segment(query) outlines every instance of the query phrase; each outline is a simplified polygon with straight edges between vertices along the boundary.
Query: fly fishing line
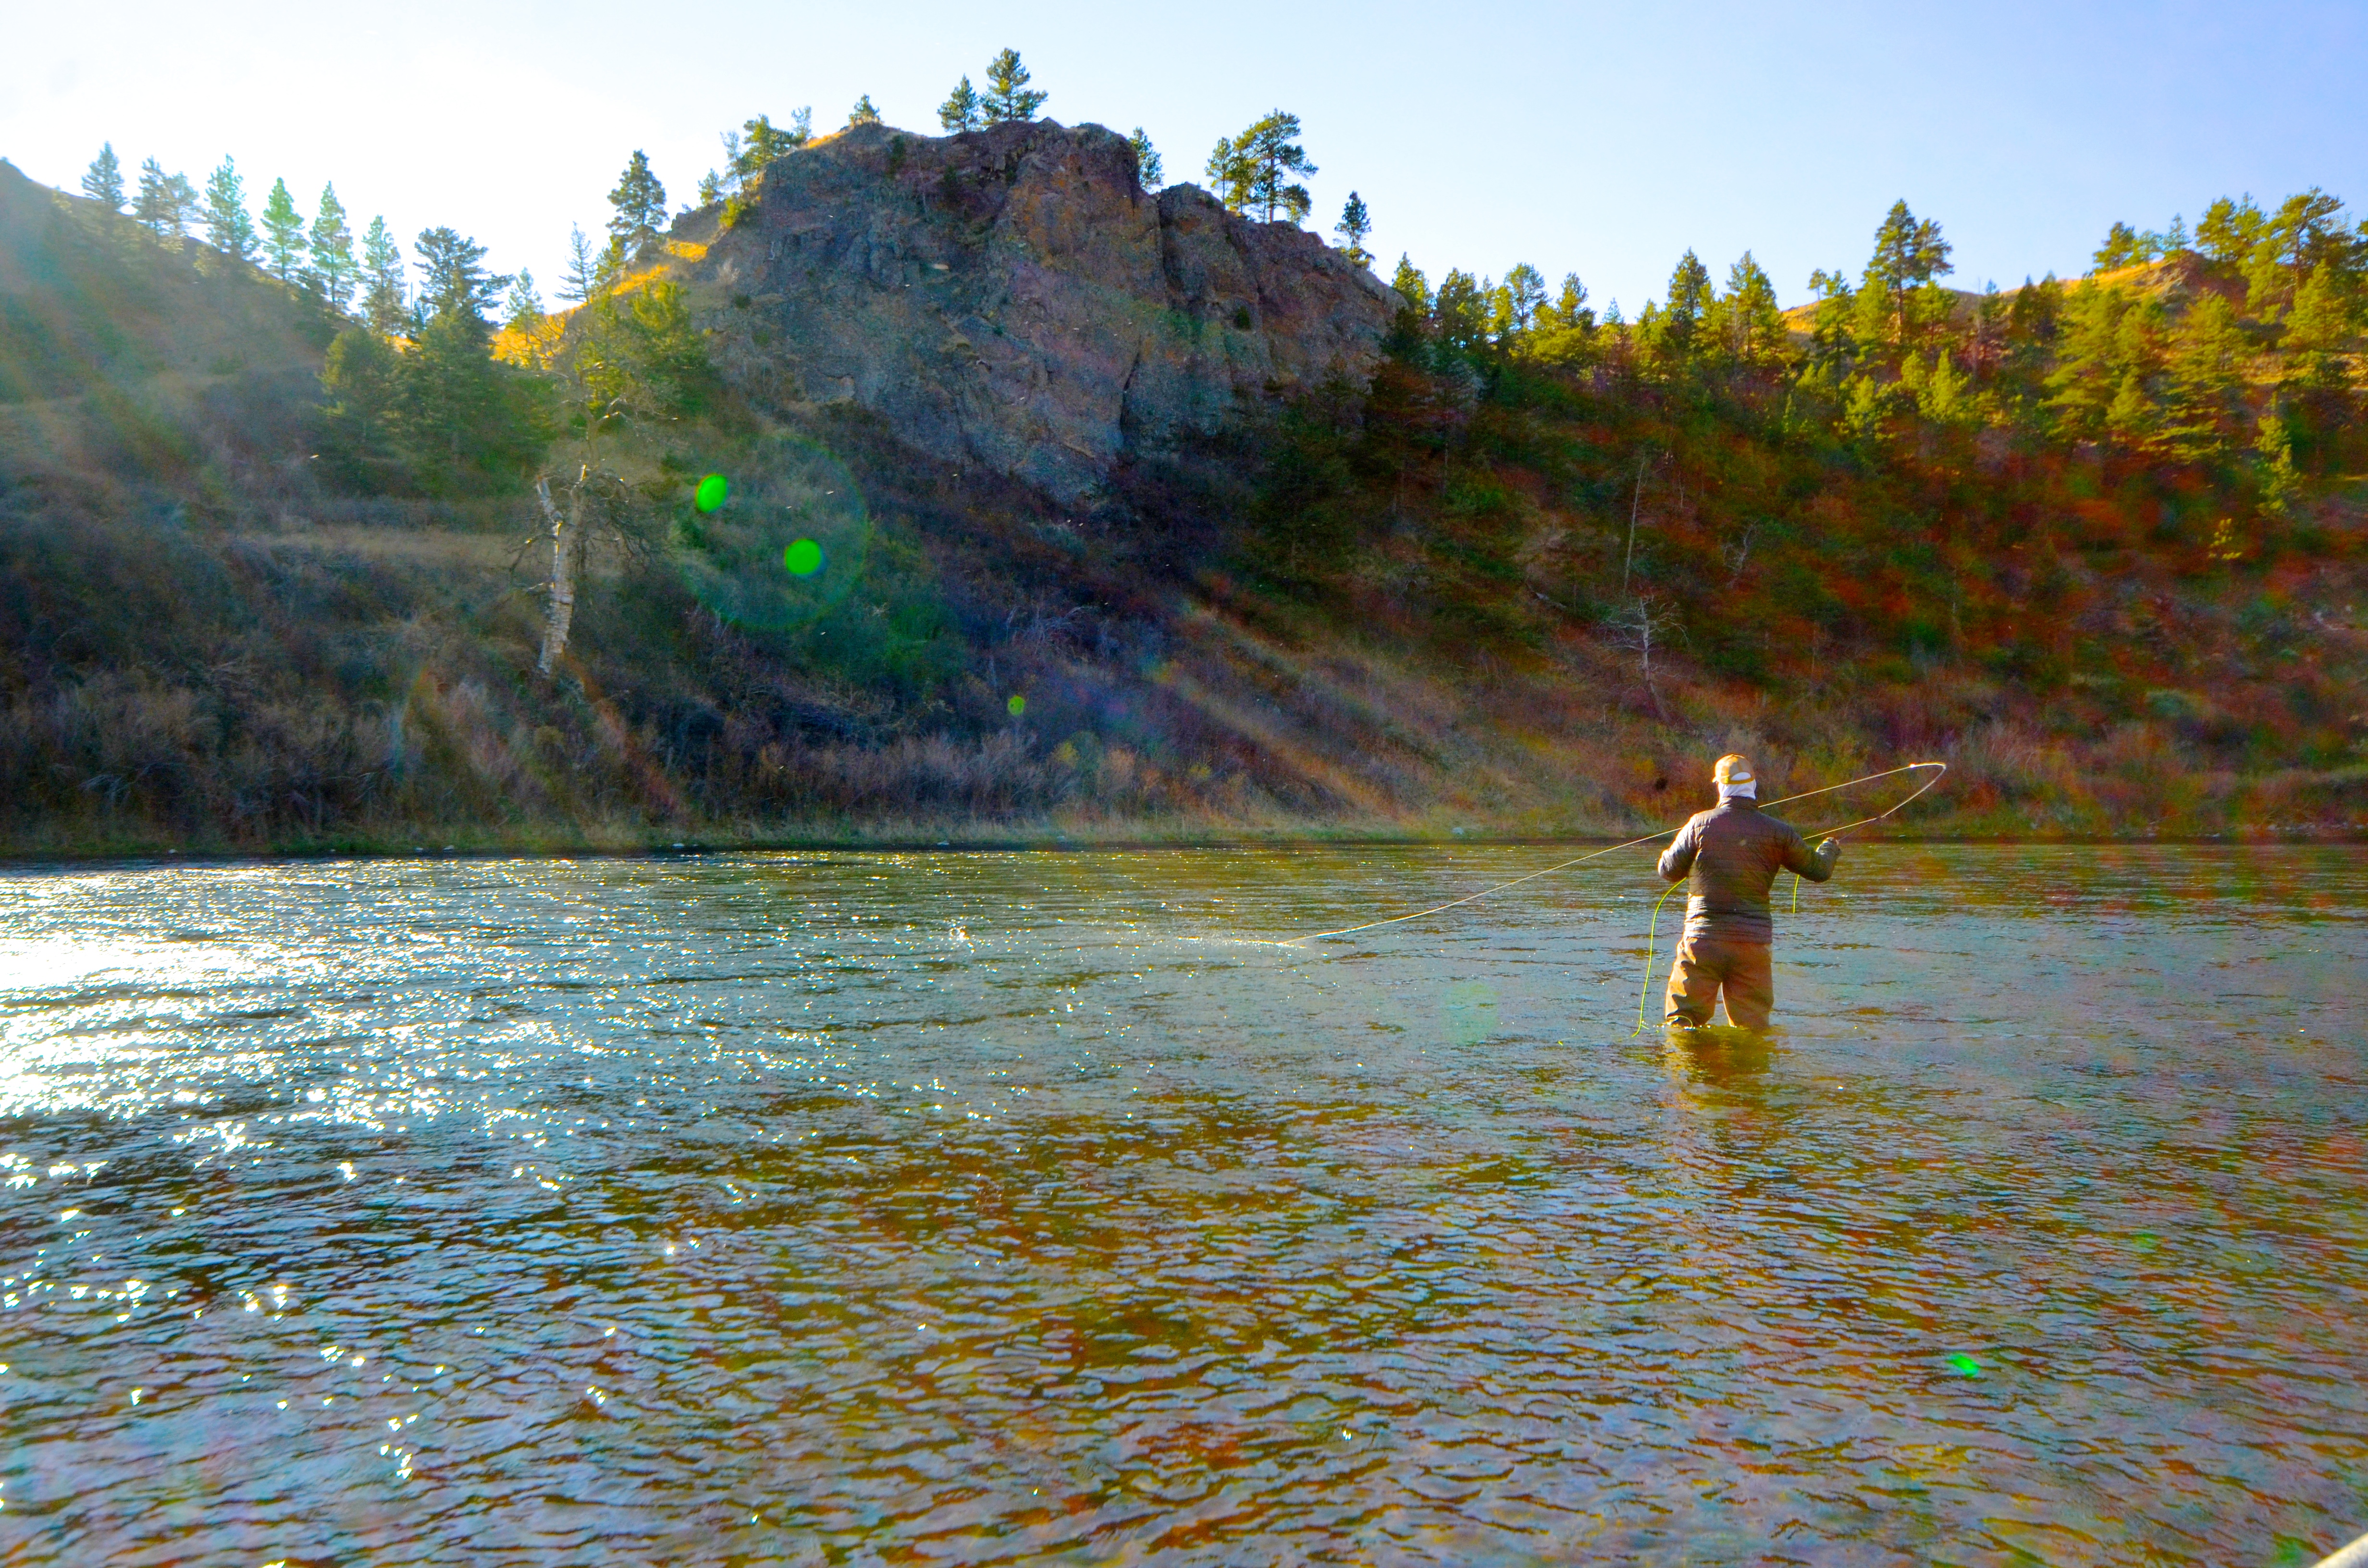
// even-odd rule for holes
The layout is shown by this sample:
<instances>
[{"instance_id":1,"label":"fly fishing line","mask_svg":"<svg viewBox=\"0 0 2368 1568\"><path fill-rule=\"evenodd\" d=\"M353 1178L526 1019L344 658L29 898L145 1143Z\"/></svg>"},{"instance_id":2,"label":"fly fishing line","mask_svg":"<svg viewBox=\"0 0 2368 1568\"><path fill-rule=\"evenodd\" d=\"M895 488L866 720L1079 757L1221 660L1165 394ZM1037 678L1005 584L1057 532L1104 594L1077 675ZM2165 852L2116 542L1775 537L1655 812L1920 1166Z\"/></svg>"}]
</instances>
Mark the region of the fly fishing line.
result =
<instances>
[{"instance_id":1,"label":"fly fishing line","mask_svg":"<svg viewBox=\"0 0 2368 1568\"><path fill-rule=\"evenodd\" d=\"M1625 849L1673 836L1683 827L1666 830L1607 846L1429 908L1334 930L1304 935L1276 944L1285 946L1353 934L1436 915ZM1826 832L1827 836L1884 820L1929 790L1947 770L1946 763L1920 761L1767 802L1769 808L1838 791L1918 769L1936 769L1935 778L1884 812Z\"/></svg>"}]
</instances>

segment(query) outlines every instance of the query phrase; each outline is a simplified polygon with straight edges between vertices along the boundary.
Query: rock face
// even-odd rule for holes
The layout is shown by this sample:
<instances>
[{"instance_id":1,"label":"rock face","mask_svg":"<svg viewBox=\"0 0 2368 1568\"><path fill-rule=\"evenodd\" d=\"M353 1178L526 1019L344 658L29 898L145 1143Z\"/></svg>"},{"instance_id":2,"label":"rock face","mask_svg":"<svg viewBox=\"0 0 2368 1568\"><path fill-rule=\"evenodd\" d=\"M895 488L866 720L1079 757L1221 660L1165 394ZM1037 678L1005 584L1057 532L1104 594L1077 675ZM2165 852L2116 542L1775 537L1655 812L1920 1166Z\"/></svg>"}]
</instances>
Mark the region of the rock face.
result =
<instances>
[{"instance_id":1,"label":"rock face","mask_svg":"<svg viewBox=\"0 0 2368 1568\"><path fill-rule=\"evenodd\" d=\"M786 156L765 170L757 197L727 229L713 209L683 221L677 237L712 240L689 272L709 301L723 372L762 404L851 400L878 413L911 445L958 462L975 462L1025 478L1063 500L1090 499L1123 453L1151 451L1218 427L1242 401L1310 388L1336 377L1361 388L1399 301L1394 290L1303 229L1236 217L1195 186L1146 193L1127 142L1103 128L1036 121L937 139L866 125Z\"/></svg>"}]
</instances>

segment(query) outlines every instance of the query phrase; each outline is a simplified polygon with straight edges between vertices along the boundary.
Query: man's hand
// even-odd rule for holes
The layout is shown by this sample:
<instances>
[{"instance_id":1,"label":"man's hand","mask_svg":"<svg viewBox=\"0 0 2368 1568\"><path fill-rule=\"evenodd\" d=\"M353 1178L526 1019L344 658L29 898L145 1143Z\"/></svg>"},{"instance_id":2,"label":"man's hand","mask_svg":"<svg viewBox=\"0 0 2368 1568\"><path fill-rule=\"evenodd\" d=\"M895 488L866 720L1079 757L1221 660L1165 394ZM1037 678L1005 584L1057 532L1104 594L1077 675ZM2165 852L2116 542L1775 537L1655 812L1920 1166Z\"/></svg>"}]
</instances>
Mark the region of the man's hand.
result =
<instances>
[{"instance_id":1,"label":"man's hand","mask_svg":"<svg viewBox=\"0 0 2368 1568\"><path fill-rule=\"evenodd\" d=\"M1837 839L1829 837L1820 841L1815 852L1820 859L1829 863L1838 861L1841 847L1840 842Z\"/></svg>"}]
</instances>

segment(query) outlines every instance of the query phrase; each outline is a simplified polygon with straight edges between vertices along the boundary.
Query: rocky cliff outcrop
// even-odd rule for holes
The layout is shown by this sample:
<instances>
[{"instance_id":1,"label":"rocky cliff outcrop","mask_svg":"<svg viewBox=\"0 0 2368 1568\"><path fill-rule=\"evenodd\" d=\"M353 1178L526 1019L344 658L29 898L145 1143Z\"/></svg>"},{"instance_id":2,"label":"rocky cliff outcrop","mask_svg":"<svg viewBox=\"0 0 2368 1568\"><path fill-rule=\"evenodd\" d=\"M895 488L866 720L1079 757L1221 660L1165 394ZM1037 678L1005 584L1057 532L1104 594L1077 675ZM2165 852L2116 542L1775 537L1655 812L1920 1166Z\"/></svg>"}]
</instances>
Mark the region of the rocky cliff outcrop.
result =
<instances>
[{"instance_id":1,"label":"rocky cliff outcrop","mask_svg":"<svg viewBox=\"0 0 2368 1568\"><path fill-rule=\"evenodd\" d=\"M723 373L757 402L780 406L849 399L881 415L904 439L927 452L1019 475L1065 501L1092 497L1123 453L1155 451L1218 427L1240 403L1341 379L1361 387L1399 300L1382 281L1301 228L1242 219L1191 185L1146 193L1128 142L1103 128L1037 121L937 139L867 125L791 154L767 168L754 200L726 227L714 209L683 221L677 236L709 243L688 272L702 288Z\"/></svg>"}]
</instances>

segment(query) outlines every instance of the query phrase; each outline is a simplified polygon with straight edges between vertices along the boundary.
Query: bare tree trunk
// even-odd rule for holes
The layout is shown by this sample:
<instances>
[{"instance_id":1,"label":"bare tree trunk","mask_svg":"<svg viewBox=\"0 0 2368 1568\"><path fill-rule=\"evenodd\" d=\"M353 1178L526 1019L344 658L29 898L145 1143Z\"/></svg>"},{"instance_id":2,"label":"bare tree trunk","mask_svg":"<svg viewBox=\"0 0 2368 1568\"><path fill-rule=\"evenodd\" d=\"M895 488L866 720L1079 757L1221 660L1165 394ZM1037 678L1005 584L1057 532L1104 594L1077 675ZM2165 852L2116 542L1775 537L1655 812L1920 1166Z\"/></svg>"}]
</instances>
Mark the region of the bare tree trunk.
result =
<instances>
[{"instance_id":1,"label":"bare tree trunk","mask_svg":"<svg viewBox=\"0 0 2368 1568\"><path fill-rule=\"evenodd\" d=\"M1622 619L1616 623L1621 629L1620 643L1639 653L1641 671L1656 717L1666 722L1668 713L1660 697L1650 663L1656 641L1662 632L1674 627L1674 618L1648 595L1632 599Z\"/></svg>"},{"instance_id":2,"label":"bare tree trunk","mask_svg":"<svg viewBox=\"0 0 2368 1568\"><path fill-rule=\"evenodd\" d=\"M1641 486L1649 457L1648 453L1640 454L1639 470L1632 502L1632 514L1626 546L1621 591L1624 597L1628 592L1633 561L1634 545L1641 500Z\"/></svg>"},{"instance_id":3,"label":"bare tree trunk","mask_svg":"<svg viewBox=\"0 0 2368 1568\"><path fill-rule=\"evenodd\" d=\"M1667 713L1655 684L1651 668L1652 643L1655 628L1653 613L1648 608L1639 616L1639 643L1643 676L1656 717L1666 722Z\"/></svg>"},{"instance_id":4,"label":"bare tree trunk","mask_svg":"<svg viewBox=\"0 0 2368 1568\"><path fill-rule=\"evenodd\" d=\"M570 515L564 519L551 497L547 478L538 478L536 494L552 529L552 557L545 631L538 667L541 674L550 675L565 653L570 633L575 599L575 573L578 562L582 493L585 475L581 474L571 494Z\"/></svg>"}]
</instances>

